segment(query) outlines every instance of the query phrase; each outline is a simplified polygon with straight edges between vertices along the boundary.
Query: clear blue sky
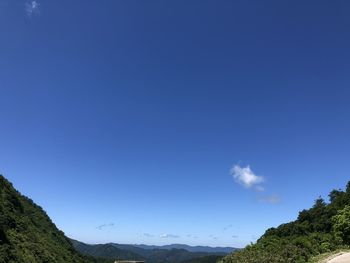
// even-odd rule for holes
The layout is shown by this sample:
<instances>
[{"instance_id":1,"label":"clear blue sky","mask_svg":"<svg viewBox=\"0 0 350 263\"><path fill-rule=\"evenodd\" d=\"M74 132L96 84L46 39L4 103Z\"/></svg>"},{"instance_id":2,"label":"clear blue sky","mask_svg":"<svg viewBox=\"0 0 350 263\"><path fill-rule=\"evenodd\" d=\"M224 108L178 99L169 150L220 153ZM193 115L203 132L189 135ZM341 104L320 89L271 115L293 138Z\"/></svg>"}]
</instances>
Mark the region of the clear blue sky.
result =
<instances>
[{"instance_id":1,"label":"clear blue sky","mask_svg":"<svg viewBox=\"0 0 350 263\"><path fill-rule=\"evenodd\" d=\"M350 51L350 2L346 0L332 1L257 1L193 0L159 1L109 0L102 1L40 0L34 1L0 0L0 171L23 193L42 206L60 229L73 238L92 243L105 242L160 244L181 243L196 245L227 245L241 247L259 237L267 228L296 218L299 210L309 207L319 195L326 197L330 189L343 187L350 178Z\"/></svg>"}]
</instances>

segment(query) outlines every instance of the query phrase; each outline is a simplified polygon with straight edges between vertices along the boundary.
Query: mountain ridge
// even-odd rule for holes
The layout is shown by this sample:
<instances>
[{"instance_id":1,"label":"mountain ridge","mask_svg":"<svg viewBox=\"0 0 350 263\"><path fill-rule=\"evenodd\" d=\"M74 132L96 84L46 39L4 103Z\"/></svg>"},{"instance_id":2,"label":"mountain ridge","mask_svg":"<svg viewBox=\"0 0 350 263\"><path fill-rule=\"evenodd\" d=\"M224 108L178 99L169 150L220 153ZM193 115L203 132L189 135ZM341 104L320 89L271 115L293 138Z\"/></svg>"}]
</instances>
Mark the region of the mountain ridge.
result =
<instances>
[{"instance_id":1,"label":"mountain ridge","mask_svg":"<svg viewBox=\"0 0 350 263\"><path fill-rule=\"evenodd\" d=\"M205 257L208 263L210 259L212 263L217 261L215 260L219 258L228 254L223 252L192 252L182 248L176 248L171 246L173 245L168 245L161 249L162 246L152 246L144 245L142 246L148 248L143 248L138 245L119 244L115 243L97 244L88 244L75 240L71 240L76 250L85 255L96 257L110 258L117 259L123 257L129 252L128 259L131 260L144 260L148 263L161 263L165 262L172 263L176 263L189 262L193 260L200 260ZM175 247L179 247L178 243ZM183 246L188 246L186 245L180 245ZM195 247L192 248L196 249Z\"/></svg>"},{"instance_id":2,"label":"mountain ridge","mask_svg":"<svg viewBox=\"0 0 350 263\"><path fill-rule=\"evenodd\" d=\"M133 246L142 248L147 249L170 249L174 248L179 249L184 249L190 252L197 252L218 253L231 253L237 250L238 250L238 248L230 247L224 247L216 246L218 247L204 246L193 246L185 244L173 243L175 244L163 245L158 246L156 245L134 244Z\"/></svg>"}]
</instances>

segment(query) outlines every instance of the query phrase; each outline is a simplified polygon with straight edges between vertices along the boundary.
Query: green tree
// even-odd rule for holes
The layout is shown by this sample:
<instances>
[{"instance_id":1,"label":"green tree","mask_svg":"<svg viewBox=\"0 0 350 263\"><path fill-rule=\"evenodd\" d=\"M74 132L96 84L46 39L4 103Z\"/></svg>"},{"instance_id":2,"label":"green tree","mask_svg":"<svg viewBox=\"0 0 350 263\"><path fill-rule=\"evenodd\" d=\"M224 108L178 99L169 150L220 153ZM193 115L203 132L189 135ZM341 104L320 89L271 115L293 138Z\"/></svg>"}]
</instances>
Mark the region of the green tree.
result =
<instances>
[{"instance_id":1,"label":"green tree","mask_svg":"<svg viewBox=\"0 0 350 263\"><path fill-rule=\"evenodd\" d=\"M334 217L332 217L333 226L333 230L334 230L336 236L341 238L345 244L349 245L350 243L350 205L346 205L344 209L340 210Z\"/></svg>"},{"instance_id":2,"label":"green tree","mask_svg":"<svg viewBox=\"0 0 350 263\"><path fill-rule=\"evenodd\" d=\"M313 206L300 212L297 220L283 224L276 228L271 228L267 230L263 236L259 238L257 242L246 247L246 248L225 257L219 263L307 263L311 257L322 253L332 251L350 244L350 181L345 191L339 190L333 190L329 195L329 202L327 202L320 197L315 202Z\"/></svg>"}]
</instances>

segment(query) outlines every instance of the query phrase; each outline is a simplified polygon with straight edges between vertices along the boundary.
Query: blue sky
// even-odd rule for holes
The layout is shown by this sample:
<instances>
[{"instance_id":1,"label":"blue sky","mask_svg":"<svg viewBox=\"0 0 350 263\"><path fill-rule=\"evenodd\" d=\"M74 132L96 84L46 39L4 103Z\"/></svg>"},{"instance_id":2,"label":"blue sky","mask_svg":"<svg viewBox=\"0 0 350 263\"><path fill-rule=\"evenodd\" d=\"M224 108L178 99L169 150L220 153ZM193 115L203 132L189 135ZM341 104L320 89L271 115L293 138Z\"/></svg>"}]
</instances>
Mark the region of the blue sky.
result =
<instances>
[{"instance_id":1,"label":"blue sky","mask_svg":"<svg viewBox=\"0 0 350 263\"><path fill-rule=\"evenodd\" d=\"M72 238L91 243L109 242L158 244L183 243L194 245L231 246L241 247L256 239L268 228L295 219L301 209L309 207L319 195L326 197L331 189L344 187L350 177L350 103L350 52L350 3L346 1L206 1L136 1L0 0L0 171L23 193L42 206L60 229Z\"/></svg>"}]
</instances>

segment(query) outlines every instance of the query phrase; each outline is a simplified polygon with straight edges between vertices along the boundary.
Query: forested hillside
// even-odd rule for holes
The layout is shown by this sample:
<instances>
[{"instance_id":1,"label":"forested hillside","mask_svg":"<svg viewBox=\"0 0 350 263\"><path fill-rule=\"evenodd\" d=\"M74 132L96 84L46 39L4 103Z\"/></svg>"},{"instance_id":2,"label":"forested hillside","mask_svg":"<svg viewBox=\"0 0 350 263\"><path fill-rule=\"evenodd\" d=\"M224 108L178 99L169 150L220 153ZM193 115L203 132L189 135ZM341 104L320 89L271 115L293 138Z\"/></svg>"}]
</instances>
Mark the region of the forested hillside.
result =
<instances>
[{"instance_id":1,"label":"forested hillside","mask_svg":"<svg viewBox=\"0 0 350 263\"><path fill-rule=\"evenodd\" d=\"M39 263L43 262L52 263L65 263L70 262L79 263L83 263L97 262L97 260L90 258L85 258L76 252L69 240L53 223L41 207L37 205L31 200L17 192L13 187L4 177L0 175L0 263L16 263L20 262L27 263ZM109 262L107 261L98 261L101 262Z\"/></svg>"},{"instance_id":2,"label":"forested hillside","mask_svg":"<svg viewBox=\"0 0 350 263\"><path fill-rule=\"evenodd\" d=\"M248 246L244 249L228 256L223 259L220 263L289 263L300 263L307 262L312 256L350 245L350 181L345 191L339 190L330 191L328 204L321 198L317 199L312 208L300 212L297 220L286 224L283 224L276 228L268 229L262 237L254 244Z\"/></svg>"}]
</instances>

